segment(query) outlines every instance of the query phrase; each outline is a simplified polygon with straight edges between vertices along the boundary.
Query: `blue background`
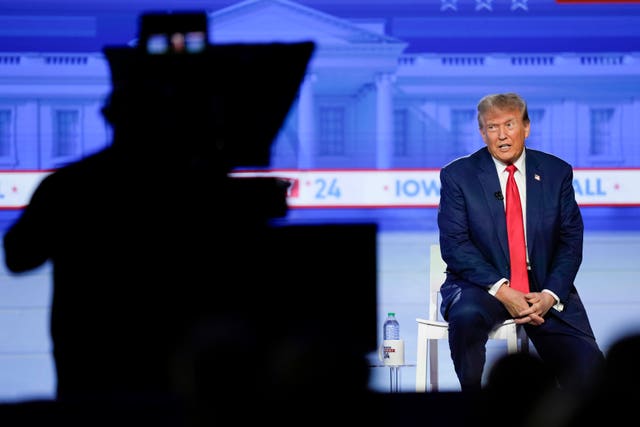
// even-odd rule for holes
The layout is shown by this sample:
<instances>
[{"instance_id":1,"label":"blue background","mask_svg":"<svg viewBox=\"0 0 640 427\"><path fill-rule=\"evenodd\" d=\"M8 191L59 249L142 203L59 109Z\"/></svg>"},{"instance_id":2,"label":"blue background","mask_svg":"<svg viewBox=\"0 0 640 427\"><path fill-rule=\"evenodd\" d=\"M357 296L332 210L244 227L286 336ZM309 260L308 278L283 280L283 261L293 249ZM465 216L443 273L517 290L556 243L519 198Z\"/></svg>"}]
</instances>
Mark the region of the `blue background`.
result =
<instances>
[{"instance_id":1,"label":"blue background","mask_svg":"<svg viewBox=\"0 0 640 427\"><path fill-rule=\"evenodd\" d=\"M581 155L589 141L579 134L585 123L576 122L573 110L558 108L545 112L545 130L530 145L559 155L578 167L606 167L639 168L640 76L640 4L604 2L600 4L561 4L552 0L457 0L384 1L380 0L312 0L294 3L326 16L356 24L373 24L398 43L407 44L402 53L407 61L423 58L533 57L542 59L533 75L504 77L494 71L487 76L479 76L473 66L466 75L437 76L431 87L443 86L443 93L432 94L440 106L472 108L481 95L502 88L520 91L530 100L530 107L543 110L567 94L572 102L616 109L628 108L612 132L619 141L614 161L604 162ZM154 1L4 0L0 6L0 56L39 54L100 52L103 46L128 44L136 37L138 16L141 11L203 9L212 13L244 2L222 1ZM427 246L437 239L436 208L379 209L319 209L291 210L286 220L330 222L373 221L380 224L379 253L379 323L387 311L397 311L407 346L406 363L414 364L414 318L426 315ZM640 294L637 285L639 237L638 207L582 207L586 227L585 262L578 286L592 314L595 332L605 348L620 334L636 323ZM47 328L50 288L49 265L17 278L0 269L0 399L14 400L34 396L50 396L54 385ZM450 124L445 119L430 124L424 117L419 125L426 131L425 141L409 131L410 140L421 147L420 155L409 159L398 159L391 167L423 167L436 168L478 146L478 140L465 140L464 145L442 130ZM573 88L571 78L547 76L544 58L618 58L632 70L624 75L612 74L608 66L587 70L577 65L568 71L577 83ZM25 153L16 164L0 166L4 170L56 168L60 163L37 163L39 149L26 140L18 142L18 149ZM357 168L372 167L370 158L356 154L335 160L315 159L322 167ZM372 369L372 388L385 390L388 378L383 369ZM444 387L454 389L458 386L446 365L447 352L442 357ZM13 102L6 85L11 83L0 74L0 104ZM0 225L3 231L20 212L12 210L0 211ZM286 151L274 148L274 165L289 165ZM576 133L568 140L560 138L556 131L564 123ZM412 389L412 366L403 370L403 389ZM16 133L39 125L37 114L31 121L22 122ZM77 158L101 147L99 143L78 153ZM397 99L408 104L413 98L405 93ZM460 94L452 90L461 80L465 85ZM373 122L359 125L376 130ZM331 83L323 83L323 90L331 90ZM407 76L398 86L410 84Z\"/></svg>"}]
</instances>

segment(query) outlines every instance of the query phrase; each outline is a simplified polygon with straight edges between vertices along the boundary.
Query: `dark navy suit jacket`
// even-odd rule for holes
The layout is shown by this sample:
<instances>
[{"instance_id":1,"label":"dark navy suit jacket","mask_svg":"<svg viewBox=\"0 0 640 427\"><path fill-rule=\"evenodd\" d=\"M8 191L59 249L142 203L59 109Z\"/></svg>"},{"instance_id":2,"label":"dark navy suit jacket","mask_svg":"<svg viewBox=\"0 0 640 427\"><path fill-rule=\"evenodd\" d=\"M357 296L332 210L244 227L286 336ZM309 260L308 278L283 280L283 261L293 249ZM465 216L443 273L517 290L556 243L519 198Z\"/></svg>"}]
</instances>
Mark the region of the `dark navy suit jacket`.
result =
<instances>
[{"instance_id":1,"label":"dark navy suit jacket","mask_svg":"<svg viewBox=\"0 0 640 427\"><path fill-rule=\"evenodd\" d=\"M442 256L448 267L447 278L441 289L442 299L441 310L445 318L448 308L462 289L469 286L479 286L487 289L502 278L510 278L509 257L506 222L500 184L494 162L488 148L484 147L470 155L453 161L440 170L441 190L438 220ZM526 148L526 226L528 250L532 281L530 285L532 292L547 289L555 293L560 299L565 308L560 312L552 308L549 312L587 334L593 336L586 312L573 281L582 262L583 240L583 221L573 188L573 171L571 165L559 158L543 152Z\"/></svg>"}]
</instances>

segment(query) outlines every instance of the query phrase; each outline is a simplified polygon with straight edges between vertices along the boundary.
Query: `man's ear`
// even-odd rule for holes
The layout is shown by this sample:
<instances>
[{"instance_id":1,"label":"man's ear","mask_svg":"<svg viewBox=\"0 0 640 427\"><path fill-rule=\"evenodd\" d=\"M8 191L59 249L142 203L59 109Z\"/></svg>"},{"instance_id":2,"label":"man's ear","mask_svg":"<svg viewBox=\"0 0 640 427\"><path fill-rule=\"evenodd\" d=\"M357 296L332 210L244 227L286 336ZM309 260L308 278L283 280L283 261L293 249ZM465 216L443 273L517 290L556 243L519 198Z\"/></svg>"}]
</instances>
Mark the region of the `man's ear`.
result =
<instances>
[{"instance_id":1,"label":"man's ear","mask_svg":"<svg viewBox=\"0 0 640 427\"><path fill-rule=\"evenodd\" d=\"M481 136L481 137L485 144L487 144L486 136L483 128L479 128L479 132Z\"/></svg>"}]
</instances>

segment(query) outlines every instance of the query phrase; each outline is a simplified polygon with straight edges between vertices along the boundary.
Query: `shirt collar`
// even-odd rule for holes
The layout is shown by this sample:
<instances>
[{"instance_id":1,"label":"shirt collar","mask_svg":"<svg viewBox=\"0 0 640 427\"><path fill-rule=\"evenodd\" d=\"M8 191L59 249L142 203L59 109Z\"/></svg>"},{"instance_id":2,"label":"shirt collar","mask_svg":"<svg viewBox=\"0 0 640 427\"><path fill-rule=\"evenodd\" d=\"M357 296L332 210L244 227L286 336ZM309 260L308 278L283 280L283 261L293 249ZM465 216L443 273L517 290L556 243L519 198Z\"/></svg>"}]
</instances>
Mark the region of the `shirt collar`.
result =
<instances>
[{"instance_id":1,"label":"shirt collar","mask_svg":"<svg viewBox=\"0 0 640 427\"><path fill-rule=\"evenodd\" d=\"M525 166L526 148L524 148L522 153L520 157L514 162L515 167L516 165L517 170L524 174L525 172ZM496 167L499 172L504 172L505 168L506 168L507 164L499 160L492 156L492 158Z\"/></svg>"}]
</instances>

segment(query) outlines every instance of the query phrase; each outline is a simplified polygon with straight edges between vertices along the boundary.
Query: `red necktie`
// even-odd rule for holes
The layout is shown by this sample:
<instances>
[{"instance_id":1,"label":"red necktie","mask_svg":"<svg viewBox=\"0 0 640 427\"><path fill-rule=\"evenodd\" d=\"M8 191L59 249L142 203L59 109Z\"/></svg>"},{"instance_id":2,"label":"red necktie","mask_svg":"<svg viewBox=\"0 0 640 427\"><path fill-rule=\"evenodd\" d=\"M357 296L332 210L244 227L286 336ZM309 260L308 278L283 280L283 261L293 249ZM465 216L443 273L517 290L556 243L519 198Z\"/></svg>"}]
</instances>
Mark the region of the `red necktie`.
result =
<instances>
[{"instance_id":1,"label":"red necktie","mask_svg":"<svg viewBox=\"0 0 640 427\"><path fill-rule=\"evenodd\" d=\"M520 197L517 185L514 178L515 166L511 163L506 169L509 173L506 188L506 216L510 258L510 265L511 271L510 286L525 293L529 293L529 285L526 256L526 246L525 241L522 208Z\"/></svg>"}]
</instances>

